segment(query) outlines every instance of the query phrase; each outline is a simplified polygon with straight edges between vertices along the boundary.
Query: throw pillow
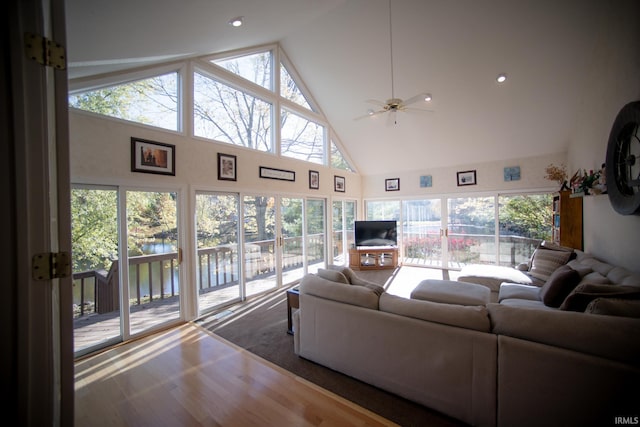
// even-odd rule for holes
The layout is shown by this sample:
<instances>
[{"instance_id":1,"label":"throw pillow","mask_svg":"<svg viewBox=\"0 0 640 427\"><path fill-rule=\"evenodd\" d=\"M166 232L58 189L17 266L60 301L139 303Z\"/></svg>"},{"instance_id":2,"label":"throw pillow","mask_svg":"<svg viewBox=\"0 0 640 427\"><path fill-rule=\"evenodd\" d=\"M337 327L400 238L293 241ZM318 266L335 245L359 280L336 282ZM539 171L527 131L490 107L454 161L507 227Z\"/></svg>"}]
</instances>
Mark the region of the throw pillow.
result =
<instances>
[{"instance_id":1,"label":"throw pillow","mask_svg":"<svg viewBox=\"0 0 640 427\"><path fill-rule=\"evenodd\" d=\"M576 271L567 265L563 265L556 269L545 283L540 289L540 298L546 306L558 308L560 306L572 290L577 286L581 279L580 274Z\"/></svg>"},{"instance_id":2,"label":"throw pillow","mask_svg":"<svg viewBox=\"0 0 640 427\"><path fill-rule=\"evenodd\" d=\"M534 251L532 258L532 264L530 270L530 275L539 279L546 281L557 268L567 263L572 255L572 252L539 248Z\"/></svg>"},{"instance_id":3,"label":"throw pillow","mask_svg":"<svg viewBox=\"0 0 640 427\"><path fill-rule=\"evenodd\" d=\"M368 288L372 290L379 296L384 292L384 288L377 284L361 278L361 277L357 276L353 270L345 266L343 273L350 283L352 285L363 286Z\"/></svg>"},{"instance_id":4,"label":"throw pillow","mask_svg":"<svg viewBox=\"0 0 640 427\"><path fill-rule=\"evenodd\" d=\"M584 312L589 304L597 298L611 298L634 299L640 299L640 288L629 286L593 284L589 283L581 283L569 294L559 308L562 310Z\"/></svg>"},{"instance_id":5,"label":"throw pillow","mask_svg":"<svg viewBox=\"0 0 640 427\"><path fill-rule=\"evenodd\" d=\"M606 315L627 317L640 318L640 299L634 300L615 298L596 298L588 304L585 313Z\"/></svg>"},{"instance_id":6,"label":"throw pillow","mask_svg":"<svg viewBox=\"0 0 640 427\"><path fill-rule=\"evenodd\" d=\"M326 269L318 269L317 274L320 277L327 280L340 283L349 284L349 281L344 274L338 271Z\"/></svg>"}]
</instances>

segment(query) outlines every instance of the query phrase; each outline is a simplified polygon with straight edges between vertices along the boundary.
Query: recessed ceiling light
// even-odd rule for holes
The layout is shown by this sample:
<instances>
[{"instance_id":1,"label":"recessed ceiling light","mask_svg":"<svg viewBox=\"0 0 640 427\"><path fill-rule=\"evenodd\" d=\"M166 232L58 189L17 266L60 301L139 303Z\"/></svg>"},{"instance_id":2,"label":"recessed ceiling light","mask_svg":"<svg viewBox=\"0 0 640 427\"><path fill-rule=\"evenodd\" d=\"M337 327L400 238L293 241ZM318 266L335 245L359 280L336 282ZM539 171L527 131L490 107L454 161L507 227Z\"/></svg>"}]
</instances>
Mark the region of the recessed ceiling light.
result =
<instances>
[{"instance_id":1,"label":"recessed ceiling light","mask_svg":"<svg viewBox=\"0 0 640 427\"><path fill-rule=\"evenodd\" d=\"M428 93L424 95L424 101L429 102L432 100L432 95Z\"/></svg>"},{"instance_id":2,"label":"recessed ceiling light","mask_svg":"<svg viewBox=\"0 0 640 427\"><path fill-rule=\"evenodd\" d=\"M372 115L374 114L374 110L372 109L368 109L367 112L368 115Z\"/></svg>"},{"instance_id":3,"label":"recessed ceiling light","mask_svg":"<svg viewBox=\"0 0 640 427\"><path fill-rule=\"evenodd\" d=\"M504 83L507 79L507 75L503 73L501 73L496 77L496 81L499 83Z\"/></svg>"},{"instance_id":4,"label":"recessed ceiling light","mask_svg":"<svg viewBox=\"0 0 640 427\"><path fill-rule=\"evenodd\" d=\"M227 22L232 26L235 27L239 27L243 25L243 17L241 16L234 18Z\"/></svg>"}]
</instances>

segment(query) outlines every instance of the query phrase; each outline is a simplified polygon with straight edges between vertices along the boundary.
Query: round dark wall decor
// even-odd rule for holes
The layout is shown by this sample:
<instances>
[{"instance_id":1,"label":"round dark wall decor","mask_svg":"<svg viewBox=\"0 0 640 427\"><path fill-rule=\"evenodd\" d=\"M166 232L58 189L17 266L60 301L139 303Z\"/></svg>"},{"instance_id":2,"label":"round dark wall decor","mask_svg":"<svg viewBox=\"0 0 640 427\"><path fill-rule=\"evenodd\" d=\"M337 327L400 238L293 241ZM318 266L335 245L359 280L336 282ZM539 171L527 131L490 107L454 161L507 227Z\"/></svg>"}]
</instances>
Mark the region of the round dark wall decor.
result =
<instances>
[{"instance_id":1,"label":"round dark wall decor","mask_svg":"<svg viewBox=\"0 0 640 427\"><path fill-rule=\"evenodd\" d=\"M617 212L623 215L640 215L640 100L625 105L617 115L611 130L607 146L606 163L606 173L607 191L611 205Z\"/></svg>"}]
</instances>

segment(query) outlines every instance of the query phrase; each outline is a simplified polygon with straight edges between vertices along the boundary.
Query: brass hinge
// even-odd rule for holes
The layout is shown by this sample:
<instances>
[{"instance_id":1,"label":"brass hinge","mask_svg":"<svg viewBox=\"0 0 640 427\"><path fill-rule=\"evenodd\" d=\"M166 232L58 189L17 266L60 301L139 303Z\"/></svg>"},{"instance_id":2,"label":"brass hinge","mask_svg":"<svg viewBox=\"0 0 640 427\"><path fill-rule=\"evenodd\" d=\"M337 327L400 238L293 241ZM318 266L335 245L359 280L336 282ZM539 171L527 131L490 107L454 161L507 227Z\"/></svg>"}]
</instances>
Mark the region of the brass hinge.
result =
<instances>
[{"instance_id":1,"label":"brass hinge","mask_svg":"<svg viewBox=\"0 0 640 427\"><path fill-rule=\"evenodd\" d=\"M71 255L67 252L61 252L59 253L43 253L34 255L32 259L32 275L33 279L38 281L69 277L71 274Z\"/></svg>"},{"instance_id":2,"label":"brass hinge","mask_svg":"<svg viewBox=\"0 0 640 427\"><path fill-rule=\"evenodd\" d=\"M36 34L29 33L25 33L25 51L28 57L45 66L51 66L60 70L66 69L66 52L64 47L58 43Z\"/></svg>"}]
</instances>

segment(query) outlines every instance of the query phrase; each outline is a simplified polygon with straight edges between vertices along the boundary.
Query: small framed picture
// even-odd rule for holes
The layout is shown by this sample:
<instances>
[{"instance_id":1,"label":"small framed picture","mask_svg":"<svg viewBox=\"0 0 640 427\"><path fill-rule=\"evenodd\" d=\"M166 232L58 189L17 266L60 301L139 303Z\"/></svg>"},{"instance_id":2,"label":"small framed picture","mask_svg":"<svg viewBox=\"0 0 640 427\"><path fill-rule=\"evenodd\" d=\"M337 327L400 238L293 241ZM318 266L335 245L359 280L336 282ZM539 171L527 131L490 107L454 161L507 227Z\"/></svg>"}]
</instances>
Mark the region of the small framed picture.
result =
<instances>
[{"instance_id":1,"label":"small framed picture","mask_svg":"<svg viewBox=\"0 0 640 427\"><path fill-rule=\"evenodd\" d=\"M175 145L167 144L131 137L131 171L156 174L170 175L175 176Z\"/></svg>"},{"instance_id":2,"label":"small framed picture","mask_svg":"<svg viewBox=\"0 0 640 427\"><path fill-rule=\"evenodd\" d=\"M222 180L237 181L237 173L236 156L222 153L218 153L218 180Z\"/></svg>"},{"instance_id":3,"label":"small framed picture","mask_svg":"<svg viewBox=\"0 0 640 427\"><path fill-rule=\"evenodd\" d=\"M312 189L319 189L319 173L318 171L310 170L309 173L309 188Z\"/></svg>"},{"instance_id":4,"label":"small framed picture","mask_svg":"<svg viewBox=\"0 0 640 427\"><path fill-rule=\"evenodd\" d=\"M385 179L385 191L399 191L400 187L400 182L399 178L394 178L392 179Z\"/></svg>"},{"instance_id":5,"label":"small framed picture","mask_svg":"<svg viewBox=\"0 0 640 427\"><path fill-rule=\"evenodd\" d=\"M422 175L424 176L420 176L420 187L432 187L432 176L430 175Z\"/></svg>"},{"instance_id":6,"label":"small framed picture","mask_svg":"<svg viewBox=\"0 0 640 427\"><path fill-rule=\"evenodd\" d=\"M341 176L334 176L334 190L337 192L345 192L345 178Z\"/></svg>"},{"instance_id":7,"label":"small framed picture","mask_svg":"<svg viewBox=\"0 0 640 427\"><path fill-rule=\"evenodd\" d=\"M475 185L477 184L476 177L476 170L471 170L467 171L457 172L457 185L459 186L470 185Z\"/></svg>"},{"instance_id":8,"label":"small framed picture","mask_svg":"<svg viewBox=\"0 0 640 427\"><path fill-rule=\"evenodd\" d=\"M520 167L518 166L515 166L511 167L505 167L504 170L504 181L513 181L520 180Z\"/></svg>"}]
</instances>

